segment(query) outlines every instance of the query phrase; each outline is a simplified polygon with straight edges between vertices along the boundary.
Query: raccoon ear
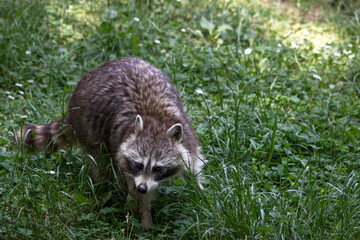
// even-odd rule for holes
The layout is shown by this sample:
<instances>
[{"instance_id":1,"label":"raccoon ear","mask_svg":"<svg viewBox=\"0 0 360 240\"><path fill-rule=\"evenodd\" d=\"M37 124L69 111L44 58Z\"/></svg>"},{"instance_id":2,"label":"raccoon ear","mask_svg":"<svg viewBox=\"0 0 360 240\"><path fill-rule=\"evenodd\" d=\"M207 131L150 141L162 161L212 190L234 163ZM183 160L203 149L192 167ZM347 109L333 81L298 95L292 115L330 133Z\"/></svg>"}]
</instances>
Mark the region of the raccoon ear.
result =
<instances>
[{"instance_id":1,"label":"raccoon ear","mask_svg":"<svg viewBox=\"0 0 360 240\"><path fill-rule=\"evenodd\" d=\"M178 124L175 124L169 128L167 132L170 137L173 141L181 142L182 140L183 132L183 128L181 124L180 123L176 123Z\"/></svg>"},{"instance_id":2,"label":"raccoon ear","mask_svg":"<svg viewBox=\"0 0 360 240\"><path fill-rule=\"evenodd\" d=\"M140 115L137 115L135 121L135 132L136 134L140 133L143 129L143 123L142 119Z\"/></svg>"}]
</instances>

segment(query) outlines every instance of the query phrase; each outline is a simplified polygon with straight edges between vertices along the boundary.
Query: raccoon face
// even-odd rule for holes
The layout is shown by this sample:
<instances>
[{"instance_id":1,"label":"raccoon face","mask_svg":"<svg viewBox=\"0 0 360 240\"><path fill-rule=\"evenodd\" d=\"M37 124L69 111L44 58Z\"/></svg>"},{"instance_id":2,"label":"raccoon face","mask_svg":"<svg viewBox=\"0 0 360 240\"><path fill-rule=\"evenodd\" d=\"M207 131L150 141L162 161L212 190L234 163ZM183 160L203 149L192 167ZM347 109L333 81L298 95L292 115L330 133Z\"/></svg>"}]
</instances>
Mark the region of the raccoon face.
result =
<instances>
[{"instance_id":1,"label":"raccoon face","mask_svg":"<svg viewBox=\"0 0 360 240\"><path fill-rule=\"evenodd\" d=\"M142 118L138 115L135 121L135 133L121 147L122 161L129 175L133 178L135 187L140 193L144 194L158 186L159 182L164 181L169 178L175 177L181 173L183 169L181 162L182 158L187 157L187 152L181 143L182 139L182 124L175 124L166 131L161 133L150 128L144 129Z\"/></svg>"}]
</instances>

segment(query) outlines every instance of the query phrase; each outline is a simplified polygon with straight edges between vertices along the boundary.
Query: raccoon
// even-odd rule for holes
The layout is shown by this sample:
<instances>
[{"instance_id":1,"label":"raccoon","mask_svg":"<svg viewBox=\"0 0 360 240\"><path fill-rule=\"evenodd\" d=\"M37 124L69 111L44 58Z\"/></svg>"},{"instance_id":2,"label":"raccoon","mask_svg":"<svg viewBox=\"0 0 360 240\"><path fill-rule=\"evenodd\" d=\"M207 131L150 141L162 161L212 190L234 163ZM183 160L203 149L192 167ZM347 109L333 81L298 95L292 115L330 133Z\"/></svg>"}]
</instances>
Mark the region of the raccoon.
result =
<instances>
[{"instance_id":1,"label":"raccoon","mask_svg":"<svg viewBox=\"0 0 360 240\"><path fill-rule=\"evenodd\" d=\"M93 176L96 180L102 173L101 165L96 163L103 153L109 154L115 163L119 184L127 187L129 199L134 199L137 203L143 229L148 232L152 228L151 203L154 198L155 189L162 182L172 178L181 176L185 172L191 172L195 177L199 187L203 189L200 180L200 175L203 165L201 150L198 140L184 111L179 95L166 74L142 59L133 57L128 57L108 62L85 74L78 83L69 101L67 115L63 118L44 125L28 125L18 129L16 133L17 142L27 151L40 151L51 152L60 148L64 148L78 142L87 154L91 155L96 161L90 161Z\"/></svg>"}]
</instances>

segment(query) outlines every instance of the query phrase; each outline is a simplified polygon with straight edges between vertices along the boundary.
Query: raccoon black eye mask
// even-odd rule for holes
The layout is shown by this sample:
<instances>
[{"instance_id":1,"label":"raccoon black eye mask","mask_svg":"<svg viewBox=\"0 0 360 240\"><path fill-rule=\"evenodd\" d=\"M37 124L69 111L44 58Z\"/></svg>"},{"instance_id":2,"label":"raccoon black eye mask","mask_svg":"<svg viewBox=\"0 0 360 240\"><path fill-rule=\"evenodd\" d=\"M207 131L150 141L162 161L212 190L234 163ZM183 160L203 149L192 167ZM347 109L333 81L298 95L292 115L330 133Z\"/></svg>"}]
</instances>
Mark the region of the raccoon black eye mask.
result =
<instances>
[{"instance_id":1,"label":"raccoon black eye mask","mask_svg":"<svg viewBox=\"0 0 360 240\"><path fill-rule=\"evenodd\" d=\"M152 229L151 202L154 198L154 191L160 182L170 178L179 176L186 171L193 173L201 189L200 174L203 164L199 142L184 111L179 95L167 76L159 69L139 58L122 58L104 64L85 74L76 87L70 99L68 106L68 112L65 117L43 125L27 125L18 129L15 136L17 143L27 151L41 151L50 152L67 147L77 142L81 144L86 153L98 161L103 154L103 148L112 157L116 165L118 183L128 190L129 196L138 203L138 212L140 216L143 229L147 231ZM101 178L103 170L99 164L89 161L94 179Z\"/></svg>"},{"instance_id":2,"label":"raccoon black eye mask","mask_svg":"<svg viewBox=\"0 0 360 240\"><path fill-rule=\"evenodd\" d=\"M170 167L162 166L155 166L150 169L149 165L146 167L144 167L144 164L140 163L137 162L132 160L126 159L127 160L129 169L131 170L134 177L138 176L142 174L153 175L153 177L156 181L160 181L173 176L177 174L177 173L181 171L181 166L168 166Z\"/></svg>"}]
</instances>

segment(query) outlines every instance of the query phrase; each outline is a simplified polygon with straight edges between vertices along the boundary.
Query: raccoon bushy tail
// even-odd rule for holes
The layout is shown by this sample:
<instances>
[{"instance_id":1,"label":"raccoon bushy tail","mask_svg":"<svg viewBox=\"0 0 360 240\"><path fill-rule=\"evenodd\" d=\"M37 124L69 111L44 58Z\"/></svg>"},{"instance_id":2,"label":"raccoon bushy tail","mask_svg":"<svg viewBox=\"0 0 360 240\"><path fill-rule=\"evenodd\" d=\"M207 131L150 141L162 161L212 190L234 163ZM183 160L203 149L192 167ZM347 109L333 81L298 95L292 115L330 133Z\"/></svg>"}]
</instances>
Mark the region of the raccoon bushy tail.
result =
<instances>
[{"instance_id":1,"label":"raccoon bushy tail","mask_svg":"<svg viewBox=\"0 0 360 240\"><path fill-rule=\"evenodd\" d=\"M58 119L47 124L41 125L27 125L20 128L16 131L15 140L18 145L22 147L26 151L35 151L52 152L60 148L64 148L72 144L74 139L74 133L70 125L65 124L62 119Z\"/></svg>"}]
</instances>

